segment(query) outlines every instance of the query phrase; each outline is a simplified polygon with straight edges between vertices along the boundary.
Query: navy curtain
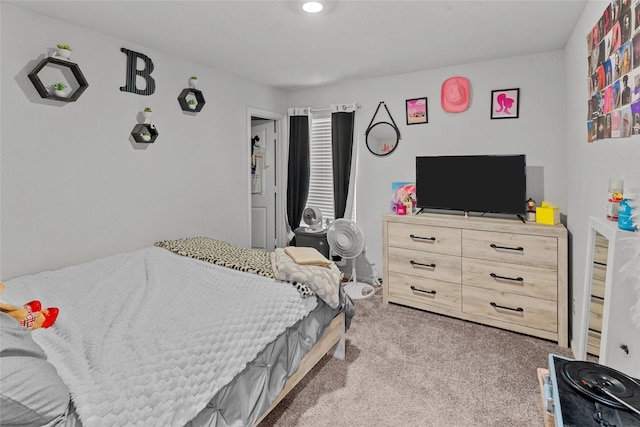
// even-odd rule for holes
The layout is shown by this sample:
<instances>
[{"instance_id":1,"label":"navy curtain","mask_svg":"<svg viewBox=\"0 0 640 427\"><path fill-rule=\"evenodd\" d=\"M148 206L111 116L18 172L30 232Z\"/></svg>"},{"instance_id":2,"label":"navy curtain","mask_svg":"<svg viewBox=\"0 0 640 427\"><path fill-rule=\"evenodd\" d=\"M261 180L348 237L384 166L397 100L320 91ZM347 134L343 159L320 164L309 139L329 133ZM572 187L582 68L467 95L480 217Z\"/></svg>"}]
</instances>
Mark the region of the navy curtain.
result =
<instances>
[{"instance_id":1,"label":"navy curtain","mask_svg":"<svg viewBox=\"0 0 640 427\"><path fill-rule=\"evenodd\" d=\"M333 169L334 209L334 214L336 219L344 217L347 201L352 159L353 137L355 112L334 112L331 117Z\"/></svg>"},{"instance_id":2,"label":"navy curtain","mask_svg":"<svg viewBox=\"0 0 640 427\"><path fill-rule=\"evenodd\" d=\"M287 220L292 232L299 227L307 200L309 188L310 162L309 157L309 120L308 116L290 116L289 133L288 179L287 190ZM289 244L295 246L295 235Z\"/></svg>"}]
</instances>

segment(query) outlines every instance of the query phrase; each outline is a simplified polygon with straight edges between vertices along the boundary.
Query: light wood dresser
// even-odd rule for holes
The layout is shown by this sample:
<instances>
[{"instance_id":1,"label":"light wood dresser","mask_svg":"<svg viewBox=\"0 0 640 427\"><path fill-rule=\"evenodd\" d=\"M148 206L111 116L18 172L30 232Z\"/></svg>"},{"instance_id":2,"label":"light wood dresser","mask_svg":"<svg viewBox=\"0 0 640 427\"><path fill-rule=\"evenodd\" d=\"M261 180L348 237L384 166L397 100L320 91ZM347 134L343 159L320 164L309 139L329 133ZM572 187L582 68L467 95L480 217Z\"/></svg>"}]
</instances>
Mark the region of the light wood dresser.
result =
<instances>
[{"instance_id":1,"label":"light wood dresser","mask_svg":"<svg viewBox=\"0 0 640 427\"><path fill-rule=\"evenodd\" d=\"M568 347L568 253L567 230L562 224L553 226L534 223L524 223L517 219L509 219L430 213L403 216L391 214L383 215L383 303L396 303L555 341L561 346Z\"/></svg>"},{"instance_id":2,"label":"light wood dresser","mask_svg":"<svg viewBox=\"0 0 640 427\"><path fill-rule=\"evenodd\" d=\"M608 240L598 233L595 234L595 241L592 286L588 332L588 337L587 352L598 357L600 354L600 348L602 329L605 289L605 285L608 253Z\"/></svg>"}]
</instances>

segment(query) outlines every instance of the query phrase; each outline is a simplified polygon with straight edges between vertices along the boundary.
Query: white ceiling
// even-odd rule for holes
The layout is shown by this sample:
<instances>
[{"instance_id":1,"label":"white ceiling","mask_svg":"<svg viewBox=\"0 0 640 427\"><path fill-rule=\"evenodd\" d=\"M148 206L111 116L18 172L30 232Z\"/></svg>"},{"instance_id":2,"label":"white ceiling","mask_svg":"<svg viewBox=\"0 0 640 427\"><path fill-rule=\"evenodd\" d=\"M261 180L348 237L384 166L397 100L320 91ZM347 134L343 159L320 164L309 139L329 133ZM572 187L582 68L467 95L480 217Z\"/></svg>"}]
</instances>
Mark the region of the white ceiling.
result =
<instances>
[{"instance_id":1,"label":"white ceiling","mask_svg":"<svg viewBox=\"0 0 640 427\"><path fill-rule=\"evenodd\" d=\"M269 85L284 89L324 85L348 80L396 74L548 51L564 47L586 4L587 0L435 1L366 1L325 1L325 10L316 16L301 12L299 1L187 1L96 1L49 1L6 1L13 5L144 46L175 55Z\"/></svg>"}]
</instances>

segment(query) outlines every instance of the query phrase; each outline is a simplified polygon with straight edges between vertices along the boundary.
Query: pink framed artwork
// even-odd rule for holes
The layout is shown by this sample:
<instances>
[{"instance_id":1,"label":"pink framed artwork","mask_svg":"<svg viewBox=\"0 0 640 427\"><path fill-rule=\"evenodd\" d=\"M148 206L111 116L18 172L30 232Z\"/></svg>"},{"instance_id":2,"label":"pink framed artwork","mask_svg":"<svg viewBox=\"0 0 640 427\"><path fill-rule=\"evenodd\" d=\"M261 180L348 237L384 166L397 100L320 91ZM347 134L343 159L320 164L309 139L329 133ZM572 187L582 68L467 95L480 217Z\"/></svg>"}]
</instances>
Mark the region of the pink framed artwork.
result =
<instances>
[{"instance_id":1,"label":"pink framed artwork","mask_svg":"<svg viewBox=\"0 0 640 427\"><path fill-rule=\"evenodd\" d=\"M426 96L423 98L419 98L406 100L406 117L407 125L426 123L428 123L427 100Z\"/></svg>"},{"instance_id":2,"label":"pink framed artwork","mask_svg":"<svg viewBox=\"0 0 640 427\"><path fill-rule=\"evenodd\" d=\"M519 118L519 88L515 88L513 89L493 90L491 93L491 119L498 119Z\"/></svg>"}]
</instances>

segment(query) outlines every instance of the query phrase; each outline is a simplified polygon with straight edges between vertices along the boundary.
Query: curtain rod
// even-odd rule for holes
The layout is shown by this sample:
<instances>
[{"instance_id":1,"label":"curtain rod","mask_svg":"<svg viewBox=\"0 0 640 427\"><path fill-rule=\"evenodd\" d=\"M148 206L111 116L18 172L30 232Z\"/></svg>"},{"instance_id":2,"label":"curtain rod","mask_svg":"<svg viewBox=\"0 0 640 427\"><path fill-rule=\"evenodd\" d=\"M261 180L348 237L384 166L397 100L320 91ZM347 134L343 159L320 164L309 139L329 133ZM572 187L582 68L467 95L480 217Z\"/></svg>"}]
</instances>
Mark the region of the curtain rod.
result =
<instances>
[{"instance_id":1,"label":"curtain rod","mask_svg":"<svg viewBox=\"0 0 640 427\"><path fill-rule=\"evenodd\" d=\"M330 111L330 108L324 108L320 109L310 109L311 112L315 112ZM361 106L359 104L355 104L357 109L359 109Z\"/></svg>"}]
</instances>

